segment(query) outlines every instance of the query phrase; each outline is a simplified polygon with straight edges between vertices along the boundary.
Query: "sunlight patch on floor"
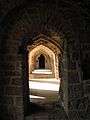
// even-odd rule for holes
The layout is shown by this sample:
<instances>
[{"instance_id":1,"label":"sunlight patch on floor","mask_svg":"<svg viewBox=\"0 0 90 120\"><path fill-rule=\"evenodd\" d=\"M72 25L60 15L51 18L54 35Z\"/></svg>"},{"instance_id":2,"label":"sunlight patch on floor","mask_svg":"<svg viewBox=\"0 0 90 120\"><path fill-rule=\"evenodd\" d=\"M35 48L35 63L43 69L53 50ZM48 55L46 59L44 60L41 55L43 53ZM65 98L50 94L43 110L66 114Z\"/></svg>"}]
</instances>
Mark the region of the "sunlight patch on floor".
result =
<instances>
[{"instance_id":1,"label":"sunlight patch on floor","mask_svg":"<svg viewBox=\"0 0 90 120\"><path fill-rule=\"evenodd\" d=\"M28 96L32 99L45 99L45 97L38 96L32 95Z\"/></svg>"},{"instance_id":2,"label":"sunlight patch on floor","mask_svg":"<svg viewBox=\"0 0 90 120\"><path fill-rule=\"evenodd\" d=\"M39 82L29 81L29 85L30 89L43 90L57 91L59 91L59 84L51 83L46 82L48 83L45 82Z\"/></svg>"}]
</instances>

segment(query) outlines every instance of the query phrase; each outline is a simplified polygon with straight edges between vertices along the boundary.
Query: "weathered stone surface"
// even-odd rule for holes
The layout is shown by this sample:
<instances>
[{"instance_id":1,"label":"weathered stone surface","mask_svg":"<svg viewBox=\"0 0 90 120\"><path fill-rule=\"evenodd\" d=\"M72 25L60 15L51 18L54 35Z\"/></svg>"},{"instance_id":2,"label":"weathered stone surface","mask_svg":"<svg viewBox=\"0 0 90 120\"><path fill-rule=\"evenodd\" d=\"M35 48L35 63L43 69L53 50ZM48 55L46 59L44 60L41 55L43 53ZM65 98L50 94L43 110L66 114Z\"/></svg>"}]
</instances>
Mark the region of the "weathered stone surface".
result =
<instances>
[{"instance_id":1,"label":"weathered stone surface","mask_svg":"<svg viewBox=\"0 0 90 120\"><path fill-rule=\"evenodd\" d=\"M1 95L0 100L0 105L3 104L7 105L11 105L12 104L13 105L14 104L14 100L13 97L9 96L4 96L2 97Z\"/></svg>"},{"instance_id":2,"label":"weathered stone surface","mask_svg":"<svg viewBox=\"0 0 90 120\"><path fill-rule=\"evenodd\" d=\"M22 85L22 79L19 77L12 77L11 80L11 84L14 85Z\"/></svg>"},{"instance_id":3,"label":"weathered stone surface","mask_svg":"<svg viewBox=\"0 0 90 120\"><path fill-rule=\"evenodd\" d=\"M57 33L63 40L62 45L63 51L62 66L61 70L62 82L62 87L64 87L63 91L62 89L62 95L65 91L64 97L64 101L67 103L74 103L73 108L74 110L71 110L69 115L70 119L74 119L77 120L78 118L81 120L89 120L88 114L89 108L88 106L87 108L87 115L86 119L85 116L83 116L81 112L79 116L82 118L77 117L77 113L74 111L77 108L75 108L77 101L77 97L80 101L82 100L82 96L85 97L85 96L89 97L90 82L82 82L90 80L89 72L88 73L84 71L90 71L89 69L90 47L90 43L88 35L89 35L89 18L88 5L89 1L88 0L84 1L62 0L45 0L47 1L42 0L38 0L38 2L35 0L31 1L25 0L27 1L15 0L0 0L0 70L0 94L1 98L0 99L0 119L3 120L22 120L24 119L23 112L25 111L26 113L27 105L27 100L23 103L23 99L27 98L28 99L27 95L28 87L28 76L27 69L28 71L26 60L27 53L26 52L26 48L27 44L32 44L35 37L41 33L53 38L55 41L56 37L51 33ZM13 104L13 98L14 99L15 107ZM79 106L82 104L81 102L77 105ZM18 106L22 106L19 109ZM77 60L79 64L77 65ZM67 98L69 100L65 101ZM67 91L68 89L68 93L67 95ZM88 64L83 64L86 63ZM72 72L75 71L74 73Z\"/></svg>"},{"instance_id":4,"label":"weathered stone surface","mask_svg":"<svg viewBox=\"0 0 90 120\"><path fill-rule=\"evenodd\" d=\"M22 87L18 86L9 86L7 87L6 87L5 91L6 95L22 95L23 94L22 91Z\"/></svg>"}]
</instances>

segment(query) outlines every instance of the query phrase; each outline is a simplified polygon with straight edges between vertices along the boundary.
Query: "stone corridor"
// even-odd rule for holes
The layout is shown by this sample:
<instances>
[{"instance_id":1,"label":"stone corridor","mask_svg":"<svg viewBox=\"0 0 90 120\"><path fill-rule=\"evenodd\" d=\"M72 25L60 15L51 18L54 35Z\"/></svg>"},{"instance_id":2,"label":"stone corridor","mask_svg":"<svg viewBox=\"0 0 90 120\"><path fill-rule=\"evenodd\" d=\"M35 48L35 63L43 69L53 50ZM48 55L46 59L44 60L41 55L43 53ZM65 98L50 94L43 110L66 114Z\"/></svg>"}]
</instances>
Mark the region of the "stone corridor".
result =
<instances>
[{"instance_id":1,"label":"stone corridor","mask_svg":"<svg viewBox=\"0 0 90 120\"><path fill-rule=\"evenodd\" d=\"M0 0L0 120L68 120L66 119L73 120L90 120L90 35L89 31L90 21L90 14L89 10L90 6L90 0ZM48 101L44 103L40 102L31 104L29 98L30 91L29 90L29 80L34 79L38 79L45 78L49 79L54 78L58 80L61 79L60 84L59 94L60 98L59 97L55 103L54 101L50 102ZM50 97L54 95L54 91L52 92L47 91L44 95L51 101ZM42 94L40 89L37 92L40 94L36 94L36 86L34 90L31 92L35 95L31 97L35 97ZM36 81L32 81L34 86ZM57 93L55 93L56 97L57 99ZM68 114L69 118L65 115ZM42 72L41 69L45 69ZM45 89L49 87L46 83L47 87ZM57 89L54 86L53 89ZM41 96L42 100L44 96Z\"/></svg>"},{"instance_id":2,"label":"stone corridor","mask_svg":"<svg viewBox=\"0 0 90 120\"><path fill-rule=\"evenodd\" d=\"M30 110L30 115L26 116L25 120L69 120L67 115L66 114L66 113L61 105L57 102L54 102L52 103L38 104L39 105L35 104L31 105L31 107L33 107L31 111Z\"/></svg>"}]
</instances>

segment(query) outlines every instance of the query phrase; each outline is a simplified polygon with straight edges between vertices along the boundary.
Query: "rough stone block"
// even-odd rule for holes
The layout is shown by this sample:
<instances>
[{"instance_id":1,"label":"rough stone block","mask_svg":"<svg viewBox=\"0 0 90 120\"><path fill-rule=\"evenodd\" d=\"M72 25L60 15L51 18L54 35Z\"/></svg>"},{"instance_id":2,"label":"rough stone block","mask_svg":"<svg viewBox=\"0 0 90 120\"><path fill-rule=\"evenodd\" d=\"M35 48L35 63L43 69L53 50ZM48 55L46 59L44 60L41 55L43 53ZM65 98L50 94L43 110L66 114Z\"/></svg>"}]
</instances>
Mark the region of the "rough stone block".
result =
<instances>
[{"instance_id":1,"label":"rough stone block","mask_svg":"<svg viewBox=\"0 0 90 120\"><path fill-rule=\"evenodd\" d=\"M22 85L22 79L19 77L12 77L11 80L11 84L14 85Z\"/></svg>"},{"instance_id":2,"label":"rough stone block","mask_svg":"<svg viewBox=\"0 0 90 120\"><path fill-rule=\"evenodd\" d=\"M11 96L16 95L22 95L23 94L22 87L20 86L16 87L18 86L9 86L7 87L6 87L5 91L6 95L13 95Z\"/></svg>"}]
</instances>

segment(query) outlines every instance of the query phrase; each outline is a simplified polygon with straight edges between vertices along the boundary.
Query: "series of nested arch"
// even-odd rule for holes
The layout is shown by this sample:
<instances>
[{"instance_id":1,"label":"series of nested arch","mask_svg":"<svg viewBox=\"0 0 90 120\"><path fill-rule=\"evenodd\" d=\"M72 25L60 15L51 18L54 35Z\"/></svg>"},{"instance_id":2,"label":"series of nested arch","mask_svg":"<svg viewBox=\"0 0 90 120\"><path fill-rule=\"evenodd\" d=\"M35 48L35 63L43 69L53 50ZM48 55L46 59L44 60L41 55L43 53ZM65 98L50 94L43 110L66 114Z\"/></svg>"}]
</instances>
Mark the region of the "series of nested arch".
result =
<instances>
[{"instance_id":1,"label":"series of nested arch","mask_svg":"<svg viewBox=\"0 0 90 120\"><path fill-rule=\"evenodd\" d=\"M33 71L37 69L40 69L40 62L42 62L44 61L45 63L41 63L46 65L43 65L42 69L47 69L51 71L52 73L51 77L50 75L48 75L52 78L57 78L58 80L59 76L59 59L58 61L59 57L60 51L57 46L56 46L50 42L48 40L47 44L45 44L45 40L43 38L42 42L38 40L36 43L33 43L35 44L29 47L28 45L29 51L29 56L28 54L29 58L28 62L29 64L29 77L30 75L29 79L31 78L32 74ZM40 57L42 56L41 61L40 61ZM45 58L45 61L44 60Z\"/></svg>"}]
</instances>

